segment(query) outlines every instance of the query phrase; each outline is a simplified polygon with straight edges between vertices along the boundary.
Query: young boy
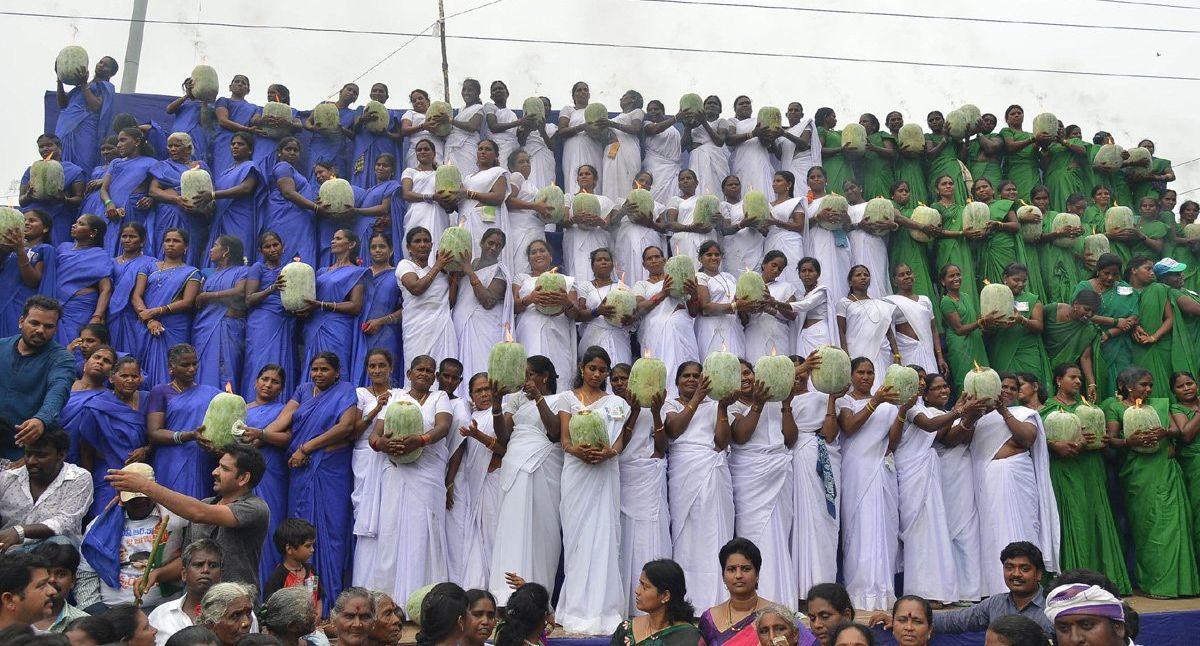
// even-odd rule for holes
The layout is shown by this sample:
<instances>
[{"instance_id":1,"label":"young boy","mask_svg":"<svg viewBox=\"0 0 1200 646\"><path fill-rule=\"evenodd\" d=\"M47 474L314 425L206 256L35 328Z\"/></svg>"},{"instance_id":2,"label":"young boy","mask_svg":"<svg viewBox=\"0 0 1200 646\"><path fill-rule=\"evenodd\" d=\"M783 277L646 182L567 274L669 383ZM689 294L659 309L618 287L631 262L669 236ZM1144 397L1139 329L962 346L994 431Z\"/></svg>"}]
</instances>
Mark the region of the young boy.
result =
<instances>
[{"instance_id":1,"label":"young boy","mask_svg":"<svg viewBox=\"0 0 1200 646\"><path fill-rule=\"evenodd\" d=\"M313 556L316 537L316 528L305 520L297 518L288 518L281 523L274 533L273 540L275 546L283 556L283 560L270 575L264 585L263 598L268 598L276 591L282 588L297 586L305 586L312 592L315 604L320 607L321 601L320 596L321 592L318 577L309 562Z\"/></svg>"}]
</instances>

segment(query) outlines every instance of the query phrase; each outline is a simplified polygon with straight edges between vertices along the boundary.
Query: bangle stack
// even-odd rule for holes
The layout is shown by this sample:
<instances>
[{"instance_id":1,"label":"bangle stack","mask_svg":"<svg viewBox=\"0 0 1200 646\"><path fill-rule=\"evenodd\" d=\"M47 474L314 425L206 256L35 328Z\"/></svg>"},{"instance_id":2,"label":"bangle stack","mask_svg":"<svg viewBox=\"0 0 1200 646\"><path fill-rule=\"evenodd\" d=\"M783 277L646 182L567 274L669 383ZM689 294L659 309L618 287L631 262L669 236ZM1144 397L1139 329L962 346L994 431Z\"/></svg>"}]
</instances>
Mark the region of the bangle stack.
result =
<instances>
[{"instance_id":1,"label":"bangle stack","mask_svg":"<svg viewBox=\"0 0 1200 646\"><path fill-rule=\"evenodd\" d=\"M869 402L866 406L866 411L867 409L868 414L873 414L877 407L876 406L873 402Z\"/></svg>"},{"instance_id":2,"label":"bangle stack","mask_svg":"<svg viewBox=\"0 0 1200 646\"><path fill-rule=\"evenodd\" d=\"M183 433L178 431L172 432L172 440L175 445L179 445L183 443L182 438Z\"/></svg>"}]
</instances>

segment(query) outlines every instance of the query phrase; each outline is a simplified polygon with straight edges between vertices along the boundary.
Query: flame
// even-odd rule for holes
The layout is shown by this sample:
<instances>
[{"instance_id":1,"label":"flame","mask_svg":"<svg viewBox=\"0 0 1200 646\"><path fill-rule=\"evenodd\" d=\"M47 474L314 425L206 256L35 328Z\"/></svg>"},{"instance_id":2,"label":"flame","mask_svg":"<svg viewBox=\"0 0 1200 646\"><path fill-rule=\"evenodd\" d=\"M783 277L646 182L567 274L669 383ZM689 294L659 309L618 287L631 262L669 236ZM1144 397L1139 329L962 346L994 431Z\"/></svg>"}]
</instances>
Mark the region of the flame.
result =
<instances>
[{"instance_id":1,"label":"flame","mask_svg":"<svg viewBox=\"0 0 1200 646\"><path fill-rule=\"evenodd\" d=\"M974 366L974 370L977 371L982 372L983 368L979 365L977 361L973 360Z\"/></svg>"},{"instance_id":2,"label":"flame","mask_svg":"<svg viewBox=\"0 0 1200 646\"><path fill-rule=\"evenodd\" d=\"M777 356L777 350L775 346L776 345L773 345L771 351L771 355L772 357Z\"/></svg>"},{"instance_id":3,"label":"flame","mask_svg":"<svg viewBox=\"0 0 1200 646\"><path fill-rule=\"evenodd\" d=\"M652 358L652 353L650 348L645 348L642 353L642 357L647 359Z\"/></svg>"},{"instance_id":4,"label":"flame","mask_svg":"<svg viewBox=\"0 0 1200 646\"><path fill-rule=\"evenodd\" d=\"M233 394L233 393L230 381L225 384L225 392L229 394Z\"/></svg>"},{"instance_id":5,"label":"flame","mask_svg":"<svg viewBox=\"0 0 1200 646\"><path fill-rule=\"evenodd\" d=\"M43 161L47 161L52 159L52 152L49 152L44 156L42 158Z\"/></svg>"},{"instance_id":6,"label":"flame","mask_svg":"<svg viewBox=\"0 0 1200 646\"><path fill-rule=\"evenodd\" d=\"M721 352L726 352L727 350L727 344L724 342L722 342L721 348Z\"/></svg>"},{"instance_id":7,"label":"flame","mask_svg":"<svg viewBox=\"0 0 1200 646\"><path fill-rule=\"evenodd\" d=\"M513 343L513 338L510 326L506 321L503 325L503 327L506 343Z\"/></svg>"},{"instance_id":8,"label":"flame","mask_svg":"<svg viewBox=\"0 0 1200 646\"><path fill-rule=\"evenodd\" d=\"M984 285L989 285L991 284L990 281L985 278L983 278L982 281Z\"/></svg>"},{"instance_id":9,"label":"flame","mask_svg":"<svg viewBox=\"0 0 1200 646\"><path fill-rule=\"evenodd\" d=\"M625 272L620 272L618 278L617 289L626 289L625 279L624 281L625 276Z\"/></svg>"},{"instance_id":10,"label":"flame","mask_svg":"<svg viewBox=\"0 0 1200 646\"><path fill-rule=\"evenodd\" d=\"M646 188L640 182L635 179L634 182L635 190L640 190Z\"/></svg>"},{"instance_id":11,"label":"flame","mask_svg":"<svg viewBox=\"0 0 1200 646\"><path fill-rule=\"evenodd\" d=\"M1142 405L1142 400L1140 399L1135 399L1134 403L1134 407L1139 409Z\"/></svg>"},{"instance_id":12,"label":"flame","mask_svg":"<svg viewBox=\"0 0 1200 646\"><path fill-rule=\"evenodd\" d=\"M190 167L188 167L192 170L200 169L201 165L202 164L198 161L193 161Z\"/></svg>"}]
</instances>

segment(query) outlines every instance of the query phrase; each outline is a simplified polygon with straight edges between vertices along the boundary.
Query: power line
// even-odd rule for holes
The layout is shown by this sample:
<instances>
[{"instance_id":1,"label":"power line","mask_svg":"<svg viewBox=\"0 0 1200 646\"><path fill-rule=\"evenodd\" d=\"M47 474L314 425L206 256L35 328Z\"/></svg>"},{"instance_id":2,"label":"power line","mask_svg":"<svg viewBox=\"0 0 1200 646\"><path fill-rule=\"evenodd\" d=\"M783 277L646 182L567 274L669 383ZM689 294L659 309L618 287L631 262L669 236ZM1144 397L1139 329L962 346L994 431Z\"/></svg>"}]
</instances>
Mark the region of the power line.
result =
<instances>
[{"instance_id":1,"label":"power line","mask_svg":"<svg viewBox=\"0 0 1200 646\"><path fill-rule=\"evenodd\" d=\"M991 65L979 65L868 58L857 58L809 54L760 52L724 49L707 49L658 45L620 44L548 39L467 35L448 35L447 39L515 44L569 46L692 54L707 54L763 57L767 58L895 65L994 72L1014 72L1109 78L1121 78L1191 82L1200 81L1200 77L1188 76L1077 71L1046 68L1026 68ZM254 25L234 23L147 19L146 24L219 27L237 29L264 29L361 35L405 36L417 38L433 37L422 32L408 32L258 24ZM26 12L0 11L0 15L71 20L88 20L127 23L130 19L102 16L75 16Z\"/></svg>"},{"instance_id":2,"label":"power line","mask_svg":"<svg viewBox=\"0 0 1200 646\"><path fill-rule=\"evenodd\" d=\"M1144 6L1166 8L1192 10L1200 10L1200 6L1185 5L1167 4L1129 0L1095 0L1099 2L1118 4Z\"/></svg>"},{"instance_id":3,"label":"power line","mask_svg":"<svg viewBox=\"0 0 1200 646\"><path fill-rule=\"evenodd\" d=\"M734 9L748 8L772 10L856 16L927 20L939 20L955 22L980 23L990 23L1006 25L1034 26L1099 30L1111 30L1160 33L1199 34L1200 30L1128 26L1124 25L1101 25L1077 23L1064 23L994 18L978 18L955 16L925 15L890 12L784 6L761 4L731 4L709 0L637 0L641 2L719 7Z\"/></svg>"}]
</instances>

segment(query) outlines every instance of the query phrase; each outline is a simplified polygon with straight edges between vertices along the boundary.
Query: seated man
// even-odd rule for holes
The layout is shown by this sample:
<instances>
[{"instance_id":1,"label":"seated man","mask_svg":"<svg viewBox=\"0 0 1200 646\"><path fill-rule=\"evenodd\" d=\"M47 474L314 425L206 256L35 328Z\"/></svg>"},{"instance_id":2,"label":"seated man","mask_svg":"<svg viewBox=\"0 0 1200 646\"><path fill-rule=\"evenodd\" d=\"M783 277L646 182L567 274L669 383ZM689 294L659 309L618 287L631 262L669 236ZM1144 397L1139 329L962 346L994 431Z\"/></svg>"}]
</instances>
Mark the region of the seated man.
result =
<instances>
[{"instance_id":1,"label":"seated man","mask_svg":"<svg viewBox=\"0 0 1200 646\"><path fill-rule=\"evenodd\" d=\"M1047 598L1044 614L1053 624L1056 644L1075 644L1091 646L1125 646L1127 641L1124 610L1120 600L1100 586L1079 583L1062 585L1054 589Z\"/></svg>"},{"instance_id":2,"label":"seated man","mask_svg":"<svg viewBox=\"0 0 1200 646\"><path fill-rule=\"evenodd\" d=\"M91 475L83 468L65 462L70 441L65 431L52 427L26 446L24 452L24 466L0 472L0 552L12 549L27 551L46 539L78 546L81 536L81 524L83 516L91 504L93 491Z\"/></svg>"},{"instance_id":3,"label":"seated man","mask_svg":"<svg viewBox=\"0 0 1200 646\"><path fill-rule=\"evenodd\" d=\"M49 616L52 611L56 590L50 583L48 563L40 557L26 553L0 555L0 629L27 627Z\"/></svg>"},{"instance_id":4,"label":"seated man","mask_svg":"<svg viewBox=\"0 0 1200 646\"><path fill-rule=\"evenodd\" d=\"M34 628L41 632L64 633L71 622L77 618L89 616L88 613L69 603L68 599L76 582L76 575L80 562L79 552L71 545L44 542L33 550L32 554L45 559L48 565L49 583L57 591L53 599L51 615L33 624Z\"/></svg>"}]
</instances>

